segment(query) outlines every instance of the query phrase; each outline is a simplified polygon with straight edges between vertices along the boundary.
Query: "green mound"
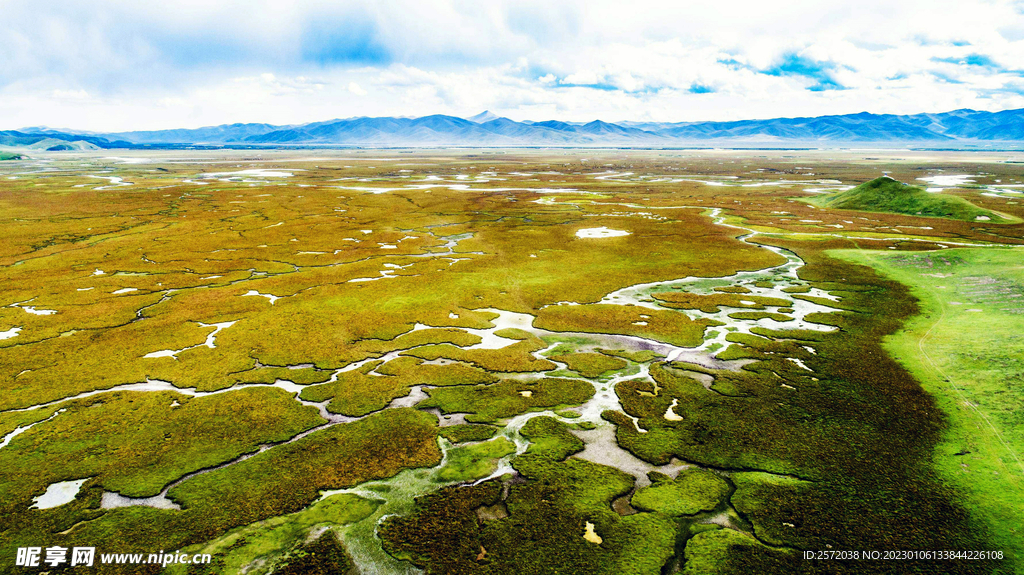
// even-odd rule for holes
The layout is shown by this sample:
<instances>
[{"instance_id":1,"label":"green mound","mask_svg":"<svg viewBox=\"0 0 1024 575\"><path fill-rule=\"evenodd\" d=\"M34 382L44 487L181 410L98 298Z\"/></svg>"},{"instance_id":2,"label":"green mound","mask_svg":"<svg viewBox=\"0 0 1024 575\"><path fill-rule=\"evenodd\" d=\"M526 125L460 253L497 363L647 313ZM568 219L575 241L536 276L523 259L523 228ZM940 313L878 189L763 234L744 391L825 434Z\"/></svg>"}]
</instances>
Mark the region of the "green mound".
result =
<instances>
[{"instance_id":1,"label":"green mound","mask_svg":"<svg viewBox=\"0 0 1024 575\"><path fill-rule=\"evenodd\" d=\"M693 469L682 472L676 480L652 470L648 475L653 484L634 492L630 502L635 508L646 511L652 511L675 517L713 510L729 492L729 486L726 481L711 472L699 469Z\"/></svg>"},{"instance_id":2,"label":"green mound","mask_svg":"<svg viewBox=\"0 0 1024 575\"><path fill-rule=\"evenodd\" d=\"M312 541L303 544L287 556L285 564L273 571L279 575L330 575L350 573L354 570L355 566L345 549L334 533L328 530Z\"/></svg>"},{"instance_id":3,"label":"green mound","mask_svg":"<svg viewBox=\"0 0 1024 575\"><path fill-rule=\"evenodd\" d=\"M24 155L8 152L0 151L0 161L11 160L18 160L25 159Z\"/></svg>"},{"instance_id":4,"label":"green mound","mask_svg":"<svg viewBox=\"0 0 1024 575\"><path fill-rule=\"evenodd\" d=\"M988 221L1000 223L1009 222L1008 218L995 212L983 209L961 198L944 194L927 192L921 188L905 184L887 176L882 176L851 189L821 198L815 202L822 207L936 217L967 221Z\"/></svg>"},{"instance_id":5,"label":"green mound","mask_svg":"<svg viewBox=\"0 0 1024 575\"><path fill-rule=\"evenodd\" d=\"M87 141L68 141L51 138L46 138L29 145L28 148L35 150L56 151L68 151L97 150L101 148Z\"/></svg>"}]
</instances>

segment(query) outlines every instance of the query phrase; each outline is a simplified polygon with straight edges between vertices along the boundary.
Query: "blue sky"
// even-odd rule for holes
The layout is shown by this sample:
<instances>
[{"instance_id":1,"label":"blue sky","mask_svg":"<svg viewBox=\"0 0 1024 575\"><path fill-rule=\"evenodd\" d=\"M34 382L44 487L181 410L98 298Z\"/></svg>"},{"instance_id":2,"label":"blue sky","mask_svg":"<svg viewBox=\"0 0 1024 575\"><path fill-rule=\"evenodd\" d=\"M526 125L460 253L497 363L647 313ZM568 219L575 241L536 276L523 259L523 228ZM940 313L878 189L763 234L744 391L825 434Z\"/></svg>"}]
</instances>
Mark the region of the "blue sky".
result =
<instances>
[{"instance_id":1,"label":"blue sky","mask_svg":"<svg viewBox=\"0 0 1024 575\"><path fill-rule=\"evenodd\" d=\"M355 116L450 114L466 117L486 109L514 119L694 121L869 112L912 113L968 108L994 110L1024 107L1024 1L900 1L676 2L579 0L537 0L245 1L198 0L157 2L98 0L30 3L0 0L0 130L39 125L104 131L198 126L237 122L297 123Z\"/></svg>"}]
</instances>

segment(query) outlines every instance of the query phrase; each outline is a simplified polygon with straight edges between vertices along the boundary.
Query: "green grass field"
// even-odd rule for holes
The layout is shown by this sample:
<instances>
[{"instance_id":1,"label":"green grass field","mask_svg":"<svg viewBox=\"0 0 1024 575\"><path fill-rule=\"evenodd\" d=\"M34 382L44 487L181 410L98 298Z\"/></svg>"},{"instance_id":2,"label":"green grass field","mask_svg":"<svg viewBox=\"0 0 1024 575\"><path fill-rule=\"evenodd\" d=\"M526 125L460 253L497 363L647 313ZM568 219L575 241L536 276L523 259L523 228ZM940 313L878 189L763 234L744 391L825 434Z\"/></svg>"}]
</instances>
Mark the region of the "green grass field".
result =
<instances>
[{"instance_id":1,"label":"green grass field","mask_svg":"<svg viewBox=\"0 0 1024 575\"><path fill-rule=\"evenodd\" d=\"M934 455L934 463L941 476L958 490L975 520L987 524L994 537L992 541L1018 562L1024 557L1024 529L1020 523L1024 512L1024 328L1024 248L967 248L911 254L873 251L841 250L831 253L850 262L865 264L910 287L920 302L921 310L901 331L887 338L885 348L915 375L947 416L948 428Z\"/></svg>"}]
</instances>

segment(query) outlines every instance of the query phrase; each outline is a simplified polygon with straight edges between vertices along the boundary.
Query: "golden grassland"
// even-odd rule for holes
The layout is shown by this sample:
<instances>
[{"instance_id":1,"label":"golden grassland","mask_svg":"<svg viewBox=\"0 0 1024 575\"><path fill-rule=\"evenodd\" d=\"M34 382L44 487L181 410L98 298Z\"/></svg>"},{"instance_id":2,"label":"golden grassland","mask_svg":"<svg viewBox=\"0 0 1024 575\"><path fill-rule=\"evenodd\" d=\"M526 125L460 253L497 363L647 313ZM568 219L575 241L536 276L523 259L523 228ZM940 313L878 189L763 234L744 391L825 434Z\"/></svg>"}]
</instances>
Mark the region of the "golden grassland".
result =
<instances>
[{"instance_id":1,"label":"golden grassland","mask_svg":"<svg viewBox=\"0 0 1024 575\"><path fill-rule=\"evenodd\" d=\"M1023 171L1005 155L921 152L609 150L299 150L139 152L137 164L92 153L43 154L0 167L0 434L0 558L25 545L96 545L107 550L215 549L223 555L206 573L262 573L290 563L296 570L315 547L341 563L366 561L365 544L383 545L389 561L438 573L881 572L1012 573L1021 560L888 564L803 563L798 552L808 549L975 549L1014 545L985 519L989 482L952 481L941 456L954 436L983 445L941 386L930 384L912 351L881 343L930 305L908 276L887 277L833 255L835 250L868 249L891 255L958 252L959 246L1024 245ZM905 182L939 174L968 174L972 182L943 192L1007 216L1008 223L828 209L811 201L884 174ZM760 246L784 247L805 261L798 283L769 298L742 286L651 293L649 307L609 304L603 297L626 286L691 277L715 278L782 265L785 257ZM790 321L801 298L837 310L805 318L836 332L760 327L727 334L727 349L707 351L705 363L671 361L649 348L616 349L608 337L694 348L727 324L685 313L726 311L734 322ZM579 458L595 422L574 422L561 407L577 408L610 394L618 401L599 424L613 427L619 468ZM320 501L321 493L397 478L417 468L430 469L430 481L387 484L376 499L363 491ZM30 508L49 484L86 478L75 500L49 509ZM103 506L105 491L132 497L165 496L181 509ZM535 316L533 324L482 335L499 317L492 309ZM1001 352L986 347L978 357L954 354L962 371L983 373ZM351 524L343 540L309 538L313 532ZM577 231L607 227L629 235L588 239ZM486 478L499 467L510 473L470 487L444 485ZM992 334L1003 328L982 311L975 322ZM513 417L536 413L519 431L502 429ZM670 466L690 467L635 475L635 465ZM413 406L395 403L418 387L424 396ZM837 301L807 295L812 286L840 297ZM990 377L985 398L1005 391ZM402 491L401 504L387 503L389 489ZM790 281L766 275L757 288ZM516 432L530 445L514 454ZM743 360L728 369L712 360Z\"/></svg>"}]
</instances>

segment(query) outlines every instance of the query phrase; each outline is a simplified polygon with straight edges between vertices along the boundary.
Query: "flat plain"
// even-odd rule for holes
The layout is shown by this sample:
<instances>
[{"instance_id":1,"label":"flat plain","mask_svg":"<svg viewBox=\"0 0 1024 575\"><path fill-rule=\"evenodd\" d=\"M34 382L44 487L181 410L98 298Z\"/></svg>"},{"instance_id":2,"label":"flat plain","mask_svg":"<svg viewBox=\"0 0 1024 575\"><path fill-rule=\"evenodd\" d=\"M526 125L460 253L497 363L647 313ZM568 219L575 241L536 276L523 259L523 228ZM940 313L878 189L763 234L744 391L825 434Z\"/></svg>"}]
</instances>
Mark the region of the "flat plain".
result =
<instances>
[{"instance_id":1,"label":"flat plain","mask_svg":"<svg viewBox=\"0 0 1024 575\"><path fill-rule=\"evenodd\" d=\"M170 566L170 573L587 573L1024 573L1021 362L1024 357L1024 168L1017 154L913 151L617 150L396 150L386 149L54 153L0 162L0 556L10 566L19 546L95 546L98 553L209 552L210 564ZM825 551L997 550L1001 557L903 560L804 558ZM855 210L828 206L842 192L890 188L888 179L916 186L912 203L859 194ZM160 566L106 564L97 573L157 573Z\"/></svg>"}]
</instances>

